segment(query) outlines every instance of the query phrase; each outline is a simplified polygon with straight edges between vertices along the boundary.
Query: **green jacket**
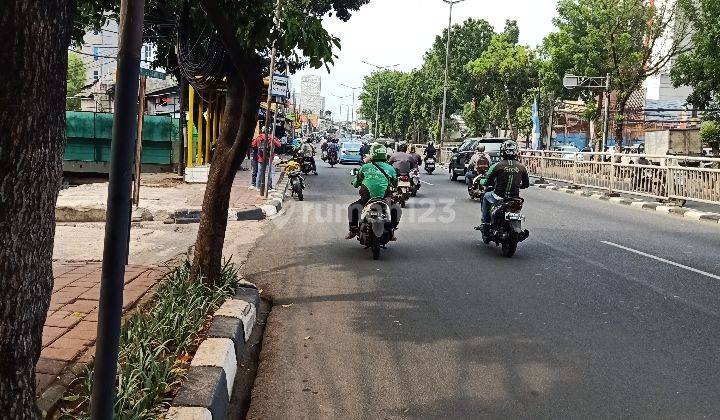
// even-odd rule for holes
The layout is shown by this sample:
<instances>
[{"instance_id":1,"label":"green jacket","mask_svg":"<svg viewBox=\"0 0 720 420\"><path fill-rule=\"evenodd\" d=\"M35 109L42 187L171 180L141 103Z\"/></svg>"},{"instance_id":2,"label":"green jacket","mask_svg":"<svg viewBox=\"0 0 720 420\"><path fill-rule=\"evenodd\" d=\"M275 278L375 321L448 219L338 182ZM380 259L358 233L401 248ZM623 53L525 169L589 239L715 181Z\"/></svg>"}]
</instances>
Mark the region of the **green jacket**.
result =
<instances>
[{"instance_id":1,"label":"green jacket","mask_svg":"<svg viewBox=\"0 0 720 420\"><path fill-rule=\"evenodd\" d=\"M385 196L388 187L391 182L393 186L397 184L397 177L395 169L392 166L385 162L379 161L381 162L368 163L364 164L351 184L356 188L365 185L369 191L371 198L381 198ZM376 164L387 174L387 178L375 165ZM388 182L388 177L390 178L390 182Z\"/></svg>"}]
</instances>

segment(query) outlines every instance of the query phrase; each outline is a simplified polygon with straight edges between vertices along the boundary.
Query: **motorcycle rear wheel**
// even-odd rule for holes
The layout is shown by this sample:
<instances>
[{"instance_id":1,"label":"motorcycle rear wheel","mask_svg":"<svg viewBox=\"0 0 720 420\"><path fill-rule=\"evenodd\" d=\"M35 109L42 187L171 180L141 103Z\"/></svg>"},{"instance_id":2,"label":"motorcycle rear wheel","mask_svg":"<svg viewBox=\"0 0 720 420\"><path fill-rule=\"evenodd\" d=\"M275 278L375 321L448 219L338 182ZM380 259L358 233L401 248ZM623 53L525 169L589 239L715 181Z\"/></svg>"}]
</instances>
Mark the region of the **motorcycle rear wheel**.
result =
<instances>
[{"instance_id":1,"label":"motorcycle rear wheel","mask_svg":"<svg viewBox=\"0 0 720 420\"><path fill-rule=\"evenodd\" d=\"M517 235L513 231L508 237L506 241L502 243L502 255L507 258L512 258L515 253L517 249L518 241Z\"/></svg>"},{"instance_id":2,"label":"motorcycle rear wheel","mask_svg":"<svg viewBox=\"0 0 720 420\"><path fill-rule=\"evenodd\" d=\"M304 197L302 189L300 189L296 192L299 201L304 201Z\"/></svg>"},{"instance_id":3,"label":"motorcycle rear wheel","mask_svg":"<svg viewBox=\"0 0 720 420\"><path fill-rule=\"evenodd\" d=\"M371 245L372 251L373 259L377 261L380 257L380 253L381 247L379 242L377 238L373 238L372 247Z\"/></svg>"}]
</instances>

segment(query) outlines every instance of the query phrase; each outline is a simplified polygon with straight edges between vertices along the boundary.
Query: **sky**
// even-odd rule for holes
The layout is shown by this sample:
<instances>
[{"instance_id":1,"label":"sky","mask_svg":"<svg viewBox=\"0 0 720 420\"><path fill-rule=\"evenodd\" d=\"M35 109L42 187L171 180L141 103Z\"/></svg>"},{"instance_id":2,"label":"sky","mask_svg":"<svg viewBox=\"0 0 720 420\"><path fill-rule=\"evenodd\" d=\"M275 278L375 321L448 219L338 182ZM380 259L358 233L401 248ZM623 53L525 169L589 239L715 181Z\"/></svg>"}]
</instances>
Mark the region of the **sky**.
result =
<instances>
[{"instance_id":1,"label":"sky","mask_svg":"<svg viewBox=\"0 0 720 420\"><path fill-rule=\"evenodd\" d=\"M430 48L436 36L442 33L447 27L449 6L441 0L372 0L352 16L347 23L333 18L325 20L324 26L331 34L340 38L342 47L337 53L338 57L328 73L325 69L306 69L291 77L291 88L300 94L300 77L305 74L316 74L322 76L322 93L326 100L326 109L337 115L342 104L343 120L347 113L346 107L352 107L352 90L340 85L344 84L357 87L362 86L364 76L372 72L372 67L362 63L363 60L379 65L399 64L397 69L407 71L420 66L425 52ZM453 6L453 23L459 23L469 18L486 19L500 32L506 19L517 19L520 30L520 43L532 46L539 44L545 36L553 30L552 19L555 15L557 0L467 0ZM360 105L356 98L355 109ZM361 90L355 90L357 96Z\"/></svg>"}]
</instances>

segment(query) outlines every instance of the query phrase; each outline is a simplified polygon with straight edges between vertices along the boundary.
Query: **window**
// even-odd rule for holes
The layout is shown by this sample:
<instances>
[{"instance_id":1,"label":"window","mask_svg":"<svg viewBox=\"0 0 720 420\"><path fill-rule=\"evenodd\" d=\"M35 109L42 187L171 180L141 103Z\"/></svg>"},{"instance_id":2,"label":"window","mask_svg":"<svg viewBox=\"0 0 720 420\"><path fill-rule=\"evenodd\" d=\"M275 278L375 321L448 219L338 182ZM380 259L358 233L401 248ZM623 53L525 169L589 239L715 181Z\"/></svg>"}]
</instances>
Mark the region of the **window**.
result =
<instances>
[{"instance_id":1,"label":"window","mask_svg":"<svg viewBox=\"0 0 720 420\"><path fill-rule=\"evenodd\" d=\"M93 80L95 81L99 80L99 72L98 70L94 70L93 73Z\"/></svg>"},{"instance_id":2,"label":"window","mask_svg":"<svg viewBox=\"0 0 720 420\"><path fill-rule=\"evenodd\" d=\"M99 48L97 47L93 47L93 57L94 61L97 61L99 58Z\"/></svg>"}]
</instances>

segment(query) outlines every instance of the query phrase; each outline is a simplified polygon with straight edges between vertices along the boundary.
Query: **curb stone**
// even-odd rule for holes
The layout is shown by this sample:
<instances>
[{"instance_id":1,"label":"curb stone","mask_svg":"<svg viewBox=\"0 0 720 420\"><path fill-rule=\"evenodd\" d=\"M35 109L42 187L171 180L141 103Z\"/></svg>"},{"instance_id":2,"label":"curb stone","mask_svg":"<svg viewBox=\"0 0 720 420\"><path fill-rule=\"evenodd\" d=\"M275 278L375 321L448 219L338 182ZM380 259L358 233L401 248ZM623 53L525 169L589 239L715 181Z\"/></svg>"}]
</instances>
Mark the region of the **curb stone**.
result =
<instances>
[{"instance_id":1,"label":"curb stone","mask_svg":"<svg viewBox=\"0 0 720 420\"><path fill-rule=\"evenodd\" d=\"M624 205L637 208L656 212L662 214L667 214L691 220L714 224L720 224L720 214L716 213L698 211L692 209L669 205L664 205L658 202L641 201L636 199L621 197L611 197L606 194L597 193L590 190L579 190L568 188L559 187L552 184L538 184L534 186L539 188L570 193L577 195L605 201L615 204Z\"/></svg>"},{"instance_id":2,"label":"curb stone","mask_svg":"<svg viewBox=\"0 0 720 420\"><path fill-rule=\"evenodd\" d=\"M206 339L201 342L193 359L186 378L183 382L169 410L166 414L166 418L176 420L224 419L229 405L235 378L238 373L238 364L245 352L245 344L253 330L259 303L259 293L255 285L242 281L233 298L226 300L214 314Z\"/></svg>"}]
</instances>

